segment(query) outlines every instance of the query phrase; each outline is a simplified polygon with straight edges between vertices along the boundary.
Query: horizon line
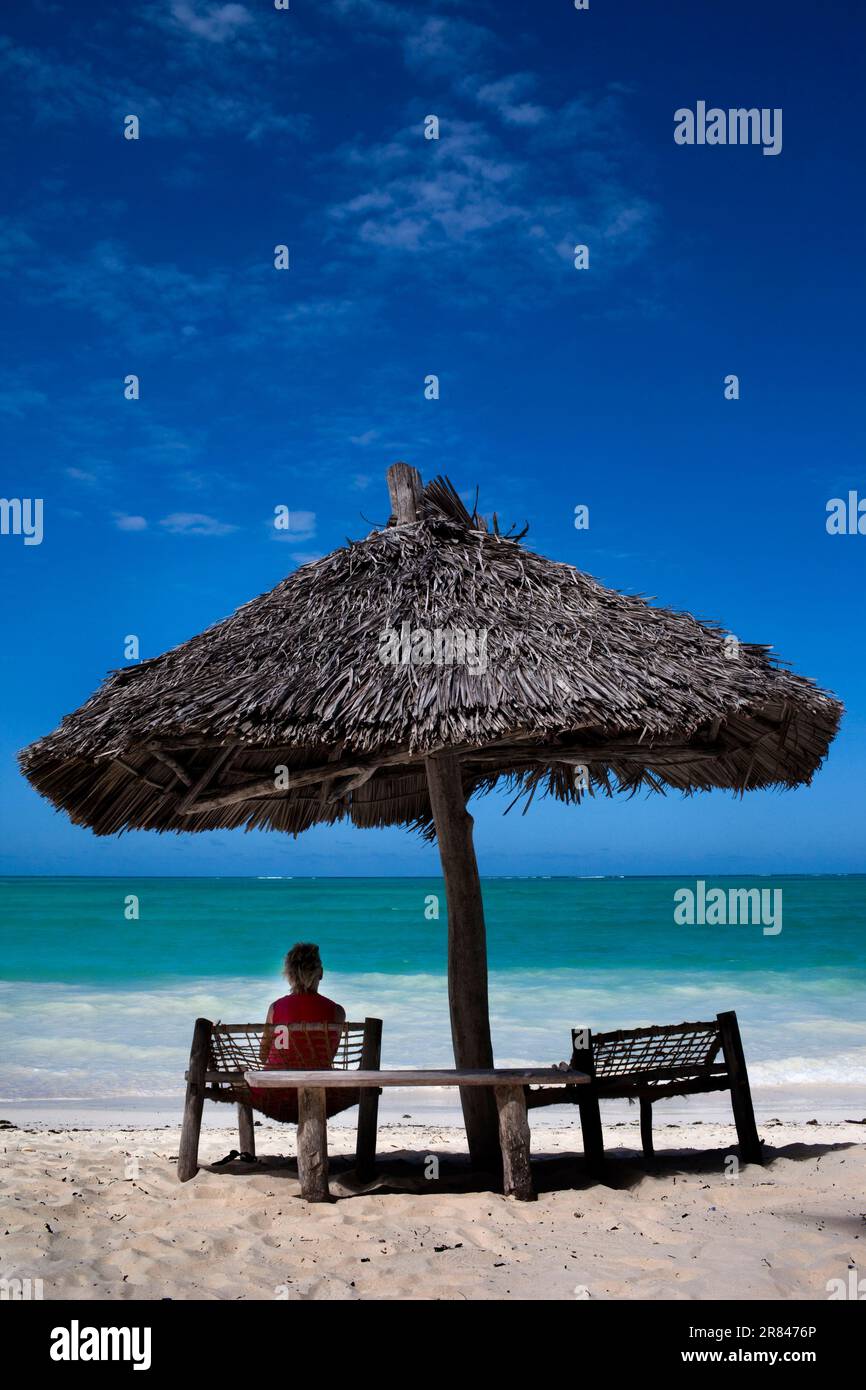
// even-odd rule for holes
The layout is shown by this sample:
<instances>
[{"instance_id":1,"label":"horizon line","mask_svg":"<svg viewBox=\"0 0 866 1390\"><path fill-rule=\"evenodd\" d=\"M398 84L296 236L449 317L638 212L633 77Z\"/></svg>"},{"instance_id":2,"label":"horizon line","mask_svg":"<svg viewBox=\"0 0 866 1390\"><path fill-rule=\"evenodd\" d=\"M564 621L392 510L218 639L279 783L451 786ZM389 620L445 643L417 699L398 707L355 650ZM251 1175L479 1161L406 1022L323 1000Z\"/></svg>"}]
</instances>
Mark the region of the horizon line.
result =
<instances>
[{"instance_id":1,"label":"horizon line","mask_svg":"<svg viewBox=\"0 0 866 1390\"><path fill-rule=\"evenodd\" d=\"M110 881L134 878L164 879L180 881L196 881L200 880L267 882L306 881L364 881L368 880L421 881L443 877L441 873L409 874L355 874L351 875L323 874L197 874L143 873L132 871L125 873L101 874L30 874L0 873L0 881L8 879L35 880L57 880L73 878ZM772 872L751 870L716 872L705 870L682 873L673 870L662 873L572 874L480 874L481 880L510 881L620 881L624 880L715 877L720 878L744 877L761 878L866 878L866 871L787 871Z\"/></svg>"}]
</instances>

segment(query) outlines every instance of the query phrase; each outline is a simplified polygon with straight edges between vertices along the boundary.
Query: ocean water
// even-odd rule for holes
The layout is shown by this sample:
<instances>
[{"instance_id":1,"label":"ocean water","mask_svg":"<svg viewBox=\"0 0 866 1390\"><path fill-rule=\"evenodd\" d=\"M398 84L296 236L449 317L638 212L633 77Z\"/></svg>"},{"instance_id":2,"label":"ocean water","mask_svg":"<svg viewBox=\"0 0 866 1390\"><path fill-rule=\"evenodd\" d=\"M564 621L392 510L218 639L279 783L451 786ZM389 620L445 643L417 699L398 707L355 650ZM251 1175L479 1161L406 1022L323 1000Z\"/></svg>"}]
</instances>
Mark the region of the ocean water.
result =
<instances>
[{"instance_id":1,"label":"ocean water","mask_svg":"<svg viewBox=\"0 0 866 1390\"><path fill-rule=\"evenodd\" d=\"M318 941L326 967L323 991L342 1003L350 1017L382 1016L384 1065L452 1065L447 1009L445 900L441 879L0 878L0 1099L52 1101L148 1098L180 1095L195 1016L238 1022L261 1020L270 1001L287 989L279 974L285 951L297 940ZM726 1008L738 1011L753 1085L866 1086L866 876L778 877L771 879L707 878L707 887L781 889L782 931L768 936L759 925L685 926L674 923L674 892L696 884L688 878L500 878L483 880L490 968L491 1021L497 1065L546 1064L568 1058L572 1025L603 1029L707 1018ZM125 916L130 894L138 897L138 920Z\"/></svg>"}]
</instances>

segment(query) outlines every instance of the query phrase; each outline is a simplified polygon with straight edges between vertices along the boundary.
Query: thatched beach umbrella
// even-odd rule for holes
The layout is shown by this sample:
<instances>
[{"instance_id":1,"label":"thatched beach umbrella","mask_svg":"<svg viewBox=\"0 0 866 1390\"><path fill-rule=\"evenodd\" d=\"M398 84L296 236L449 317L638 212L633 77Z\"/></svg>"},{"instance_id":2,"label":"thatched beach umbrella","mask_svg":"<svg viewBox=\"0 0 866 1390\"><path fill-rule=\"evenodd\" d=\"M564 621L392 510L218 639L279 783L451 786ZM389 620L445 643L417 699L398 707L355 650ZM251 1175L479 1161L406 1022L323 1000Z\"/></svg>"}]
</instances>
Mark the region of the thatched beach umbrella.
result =
<instances>
[{"instance_id":1,"label":"thatched beach umbrella","mask_svg":"<svg viewBox=\"0 0 866 1390\"><path fill-rule=\"evenodd\" d=\"M448 904L448 988L456 1065L492 1067L484 915L467 800L503 779L530 798L539 790L576 803L586 791L792 787L812 779L840 722L841 704L808 680L777 666L764 646L738 644L717 627L608 589L573 567L538 556L467 509L445 478L423 487L417 471L398 463L388 473L393 514L385 527L300 569L228 618L157 658L114 672L85 704L21 755L22 768L37 790L78 823L106 836L125 829L204 831L243 826L298 833L315 824L347 819L362 827L404 824L438 840ZM486 1087L462 1094L470 1151L479 1162L496 1150L495 1112Z\"/></svg>"}]
</instances>

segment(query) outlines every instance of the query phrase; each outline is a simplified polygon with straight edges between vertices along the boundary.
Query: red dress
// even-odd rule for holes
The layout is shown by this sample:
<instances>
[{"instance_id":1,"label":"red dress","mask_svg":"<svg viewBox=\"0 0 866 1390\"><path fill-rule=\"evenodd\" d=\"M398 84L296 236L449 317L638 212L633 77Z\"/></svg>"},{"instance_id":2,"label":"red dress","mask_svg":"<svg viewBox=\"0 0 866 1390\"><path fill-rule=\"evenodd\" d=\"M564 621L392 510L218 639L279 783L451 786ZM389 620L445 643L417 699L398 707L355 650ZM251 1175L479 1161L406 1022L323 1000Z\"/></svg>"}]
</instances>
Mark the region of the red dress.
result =
<instances>
[{"instance_id":1,"label":"red dress","mask_svg":"<svg viewBox=\"0 0 866 1390\"><path fill-rule=\"evenodd\" d=\"M318 993L300 993L285 995L273 1003L271 1016L274 1033L265 1069L300 1070L330 1070L341 1038L343 1011L335 1002ZM278 1089L251 1087L251 1103L255 1108L269 1117L282 1122L297 1123L298 1114L297 1088ZM357 1095L342 1089L326 1091L327 1115L333 1115L357 1103ZM336 1025L332 1027L311 1030L308 1034L299 1030L280 1036L280 1026L297 1023L315 1023Z\"/></svg>"}]
</instances>

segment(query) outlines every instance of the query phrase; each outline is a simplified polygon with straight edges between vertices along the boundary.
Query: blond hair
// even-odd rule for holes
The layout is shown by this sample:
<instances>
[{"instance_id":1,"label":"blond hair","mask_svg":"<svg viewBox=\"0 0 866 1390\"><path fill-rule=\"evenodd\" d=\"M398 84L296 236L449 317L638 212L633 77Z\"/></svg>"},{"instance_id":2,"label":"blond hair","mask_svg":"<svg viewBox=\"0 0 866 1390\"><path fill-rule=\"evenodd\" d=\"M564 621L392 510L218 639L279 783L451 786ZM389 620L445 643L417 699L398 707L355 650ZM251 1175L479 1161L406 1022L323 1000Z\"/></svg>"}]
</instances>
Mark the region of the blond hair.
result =
<instances>
[{"instance_id":1,"label":"blond hair","mask_svg":"<svg viewBox=\"0 0 866 1390\"><path fill-rule=\"evenodd\" d=\"M314 993L323 974L323 969L318 946L312 943L301 942L294 945L285 957L284 971L294 992Z\"/></svg>"}]
</instances>

